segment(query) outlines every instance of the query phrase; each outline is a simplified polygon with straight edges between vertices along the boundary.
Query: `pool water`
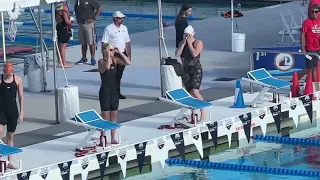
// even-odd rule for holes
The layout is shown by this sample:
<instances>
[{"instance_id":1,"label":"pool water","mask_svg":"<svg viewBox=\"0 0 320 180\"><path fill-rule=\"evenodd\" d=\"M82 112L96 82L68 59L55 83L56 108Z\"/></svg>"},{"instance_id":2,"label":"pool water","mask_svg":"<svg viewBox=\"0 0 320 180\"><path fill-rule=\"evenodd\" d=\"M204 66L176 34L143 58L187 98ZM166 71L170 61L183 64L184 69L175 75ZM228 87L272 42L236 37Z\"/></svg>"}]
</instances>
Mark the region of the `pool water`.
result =
<instances>
[{"instance_id":1,"label":"pool water","mask_svg":"<svg viewBox=\"0 0 320 180\"><path fill-rule=\"evenodd\" d=\"M117 10L130 14L150 14L157 15L157 3L155 2L128 1L104 1L100 0L99 2L102 4L103 10L101 11L111 13ZM156 29L158 28L158 20L155 18L127 17L125 20L125 24L128 28L130 34ZM230 4L206 3L208 4L193 4L193 12L192 17L197 17L204 16L207 18L209 17L220 16L220 12L228 11ZM104 29L108 24L112 23L112 17L101 16L96 23L96 32L99 40L101 40ZM180 10L181 4L169 3L163 3L162 6L163 15L171 16L175 16L178 12ZM18 26L18 31L17 36L25 36L38 37L37 31L35 26ZM258 3L253 4L248 3L241 5L241 11L246 10L253 9L270 5L270 3ZM23 12L16 21L19 22L26 22L33 23L31 15L27 12ZM51 24L51 14L42 13L42 19L44 24ZM44 26L43 29L44 34L44 38L50 38L52 35L50 26ZM174 23L174 19L165 19L163 20L166 24L171 25ZM46 4L42 4L40 7L42 9L51 10L50 5ZM74 27L74 40L78 40L77 27ZM71 10L73 11L73 7L75 0L68 1ZM36 42L28 42L29 44L36 45ZM34 13L35 17L38 18L38 13ZM22 44L18 41L12 44Z\"/></svg>"},{"instance_id":2,"label":"pool water","mask_svg":"<svg viewBox=\"0 0 320 180\"><path fill-rule=\"evenodd\" d=\"M283 168L287 168L301 170L308 170L319 171L320 167L320 148L315 147L297 146L285 145L281 145L281 148L276 148L265 152L242 156L240 158L221 162L226 163L243 165L260 166L264 167ZM187 172L170 176L169 177L159 178L156 180L194 180L198 179L219 180L278 180L282 179L303 180L314 180L317 178L309 177L279 175L259 173L253 173L233 171L213 170L194 169L190 169L191 172Z\"/></svg>"},{"instance_id":3,"label":"pool water","mask_svg":"<svg viewBox=\"0 0 320 180\"><path fill-rule=\"evenodd\" d=\"M293 145L288 145L262 142L260 141L253 141L250 145L244 148L239 148L235 145L230 149L226 146L225 148L210 154L204 161L219 162L231 164L245 165L278 168L284 168L308 171L320 171L320 147L316 147ZM146 180L318 180L319 178L299 176L283 175L234 171L207 169L199 169L176 166L167 166L163 169L155 164L155 169L153 166L151 172L145 174L128 177L125 179L132 180L137 180L142 178ZM319 127L313 125L310 125L291 130L291 133L298 132L304 137L319 140L320 138L320 134ZM186 157L187 159L201 160L198 158ZM278 133L270 132L269 135L275 135ZM196 153L195 157L199 157L198 151ZM152 172L153 173L162 175L155 175L151 176ZM216 159L224 159L222 161Z\"/></svg>"}]
</instances>

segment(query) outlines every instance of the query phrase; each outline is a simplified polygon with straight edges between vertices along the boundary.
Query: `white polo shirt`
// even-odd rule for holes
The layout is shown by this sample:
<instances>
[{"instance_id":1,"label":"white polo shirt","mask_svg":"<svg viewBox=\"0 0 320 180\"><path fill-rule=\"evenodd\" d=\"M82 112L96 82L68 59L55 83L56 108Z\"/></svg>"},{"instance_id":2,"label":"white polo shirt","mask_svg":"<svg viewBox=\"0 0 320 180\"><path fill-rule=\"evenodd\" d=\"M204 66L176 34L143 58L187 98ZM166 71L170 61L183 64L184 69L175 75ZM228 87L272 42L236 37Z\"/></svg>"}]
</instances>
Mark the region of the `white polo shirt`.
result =
<instances>
[{"instance_id":1,"label":"white polo shirt","mask_svg":"<svg viewBox=\"0 0 320 180\"><path fill-rule=\"evenodd\" d=\"M127 28L125 25L120 25L120 27L118 27L113 23L105 27L104 32L102 39L103 44L104 43L108 43L118 48L119 51L124 52L125 50L125 43L130 42L130 40Z\"/></svg>"}]
</instances>

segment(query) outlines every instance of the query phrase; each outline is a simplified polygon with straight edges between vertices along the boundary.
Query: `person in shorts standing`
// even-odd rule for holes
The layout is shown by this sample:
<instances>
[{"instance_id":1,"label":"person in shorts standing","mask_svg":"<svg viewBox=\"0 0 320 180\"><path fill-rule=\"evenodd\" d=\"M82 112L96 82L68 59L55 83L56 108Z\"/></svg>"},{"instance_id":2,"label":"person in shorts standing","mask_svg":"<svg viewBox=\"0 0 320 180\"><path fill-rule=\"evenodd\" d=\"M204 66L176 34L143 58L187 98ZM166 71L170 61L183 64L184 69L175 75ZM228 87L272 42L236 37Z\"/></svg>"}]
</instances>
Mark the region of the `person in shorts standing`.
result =
<instances>
[{"instance_id":1,"label":"person in shorts standing","mask_svg":"<svg viewBox=\"0 0 320 180\"><path fill-rule=\"evenodd\" d=\"M9 146L14 146L14 137L17 125L23 121L24 108L24 100L22 78L19 76L14 74L13 64L9 62L5 62L3 69L3 74L0 75L0 134L2 138L3 129L6 124L7 128L7 134L6 136ZM12 164L12 157L8 156L9 163L7 167L10 169L17 169L17 167ZM17 103L16 98L18 93L19 105L19 110Z\"/></svg>"},{"instance_id":2,"label":"person in shorts standing","mask_svg":"<svg viewBox=\"0 0 320 180\"><path fill-rule=\"evenodd\" d=\"M301 36L301 51L304 52L314 52L318 54L320 54L320 22L319 17L320 5L316 4L314 4L311 11L310 12L310 18L306 19L303 23L302 25ZM306 68L301 71L299 71L298 76L299 80L300 79L311 72L313 72L313 78L315 81L316 74L316 70L318 59L318 58L314 56L309 56L313 59L310 60L307 56L306 59Z\"/></svg>"},{"instance_id":3,"label":"person in shorts standing","mask_svg":"<svg viewBox=\"0 0 320 180\"><path fill-rule=\"evenodd\" d=\"M76 19L78 23L79 40L82 47L82 59L75 64L79 64L88 63L88 59L86 58L87 50L87 46L89 46L91 57L91 65L95 65L96 63L95 57L96 45L95 21L100 14L102 10L102 8L100 4L99 4L97 0L78 0L75 4L75 11Z\"/></svg>"}]
</instances>

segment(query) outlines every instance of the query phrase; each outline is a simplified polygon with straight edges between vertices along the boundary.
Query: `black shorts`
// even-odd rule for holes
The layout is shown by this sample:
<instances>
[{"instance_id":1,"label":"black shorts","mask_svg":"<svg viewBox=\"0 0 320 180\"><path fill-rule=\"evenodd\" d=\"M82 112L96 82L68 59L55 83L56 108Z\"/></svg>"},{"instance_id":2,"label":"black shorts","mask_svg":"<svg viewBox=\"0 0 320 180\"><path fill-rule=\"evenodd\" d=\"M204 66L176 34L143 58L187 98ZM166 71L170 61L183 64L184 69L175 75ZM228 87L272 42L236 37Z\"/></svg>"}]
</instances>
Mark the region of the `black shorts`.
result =
<instances>
[{"instance_id":1,"label":"black shorts","mask_svg":"<svg viewBox=\"0 0 320 180\"><path fill-rule=\"evenodd\" d=\"M70 39L71 35L71 32L69 32L61 25L57 25L57 33L58 43L68 43Z\"/></svg>"},{"instance_id":2,"label":"black shorts","mask_svg":"<svg viewBox=\"0 0 320 180\"><path fill-rule=\"evenodd\" d=\"M0 111L0 124L4 126L7 125L7 132L14 133L16 130L17 125L19 116L19 113L17 109L15 107L15 109L9 112L10 111Z\"/></svg>"},{"instance_id":3,"label":"black shorts","mask_svg":"<svg viewBox=\"0 0 320 180\"><path fill-rule=\"evenodd\" d=\"M118 110L119 104L119 95L116 89L108 90L101 90L100 88L99 94L99 98L101 111L114 111Z\"/></svg>"},{"instance_id":4,"label":"black shorts","mask_svg":"<svg viewBox=\"0 0 320 180\"><path fill-rule=\"evenodd\" d=\"M312 69L317 67L317 64L319 60L318 59L316 56L312 55L311 58L312 56L312 60L308 60L310 59L306 58L306 68L308 69ZM320 55L320 51L306 51L309 52L314 52Z\"/></svg>"}]
</instances>

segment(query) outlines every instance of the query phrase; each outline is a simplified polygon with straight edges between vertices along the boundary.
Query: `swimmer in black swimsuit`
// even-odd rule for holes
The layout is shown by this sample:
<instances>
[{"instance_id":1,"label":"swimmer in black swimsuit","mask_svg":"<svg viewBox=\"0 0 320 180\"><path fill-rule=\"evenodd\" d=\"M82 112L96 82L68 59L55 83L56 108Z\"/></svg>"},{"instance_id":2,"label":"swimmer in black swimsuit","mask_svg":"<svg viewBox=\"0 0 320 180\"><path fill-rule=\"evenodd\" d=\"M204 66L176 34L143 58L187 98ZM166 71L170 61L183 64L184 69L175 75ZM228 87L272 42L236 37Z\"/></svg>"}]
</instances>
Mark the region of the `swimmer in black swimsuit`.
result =
<instances>
[{"instance_id":1,"label":"swimmer in black swimsuit","mask_svg":"<svg viewBox=\"0 0 320 180\"><path fill-rule=\"evenodd\" d=\"M99 92L99 98L102 115L102 118L106 120L110 120L115 123L117 119L117 112L119 104L119 97L118 92L116 86L116 68L115 68L117 64L125 65L129 65L131 62L126 55L118 51L118 49L107 43L105 43L102 48L103 58L98 61L98 65L99 71L101 78L102 83ZM115 135L117 131L113 130L111 132L111 144L118 144L118 142ZM113 55L115 52L120 54L121 58ZM105 131L101 132L101 137L105 137ZM106 140L101 139L101 143L104 140L106 145Z\"/></svg>"},{"instance_id":2,"label":"swimmer in black swimsuit","mask_svg":"<svg viewBox=\"0 0 320 180\"><path fill-rule=\"evenodd\" d=\"M60 2L56 4L55 9L56 22L57 22L56 26L58 41L58 46L61 57L61 61L59 60L58 62L60 67L68 68L71 67L70 65L66 63L66 49L69 41L72 35L71 28L72 30L72 23L70 19L69 10L68 6L67 6L66 2ZM61 63L62 61L62 65Z\"/></svg>"},{"instance_id":3,"label":"swimmer in black swimsuit","mask_svg":"<svg viewBox=\"0 0 320 180\"><path fill-rule=\"evenodd\" d=\"M176 57L181 56L182 64L183 64L184 74L182 77L182 79L184 86L189 93L196 98L203 100L203 99L199 91L201 86L203 73L202 68L200 61L200 54L202 53L203 49L203 42L200 40L196 40L194 37L194 32L193 28L190 25L185 28L184 33L184 37L182 41L180 42L178 47L175 53L176 53ZM201 109L201 120L205 120L205 114L204 109Z\"/></svg>"},{"instance_id":4,"label":"swimmer in black swimsuit","mask_svg":"<svg viewBox=\"0 0 320 180\"><path fill-rule=\"evenodd\" d=\"M2 136L4 126L7 125L7 133L6 137L9 145L14 147L14 134L16 130L17 124L23 122L23 112L24 114L23 107L24 103L23 92L23 86L21 77L13 73L13 67L12 63L8 62L4 66L3 72L5 73L1 75L0 84L0 135ZM9 163L7 167L11 169L18 169L11 163L12 159L10 155L8 158ZM18 93L20 109L18 110L16 99Z\"/></svg>"}]
</instances>

